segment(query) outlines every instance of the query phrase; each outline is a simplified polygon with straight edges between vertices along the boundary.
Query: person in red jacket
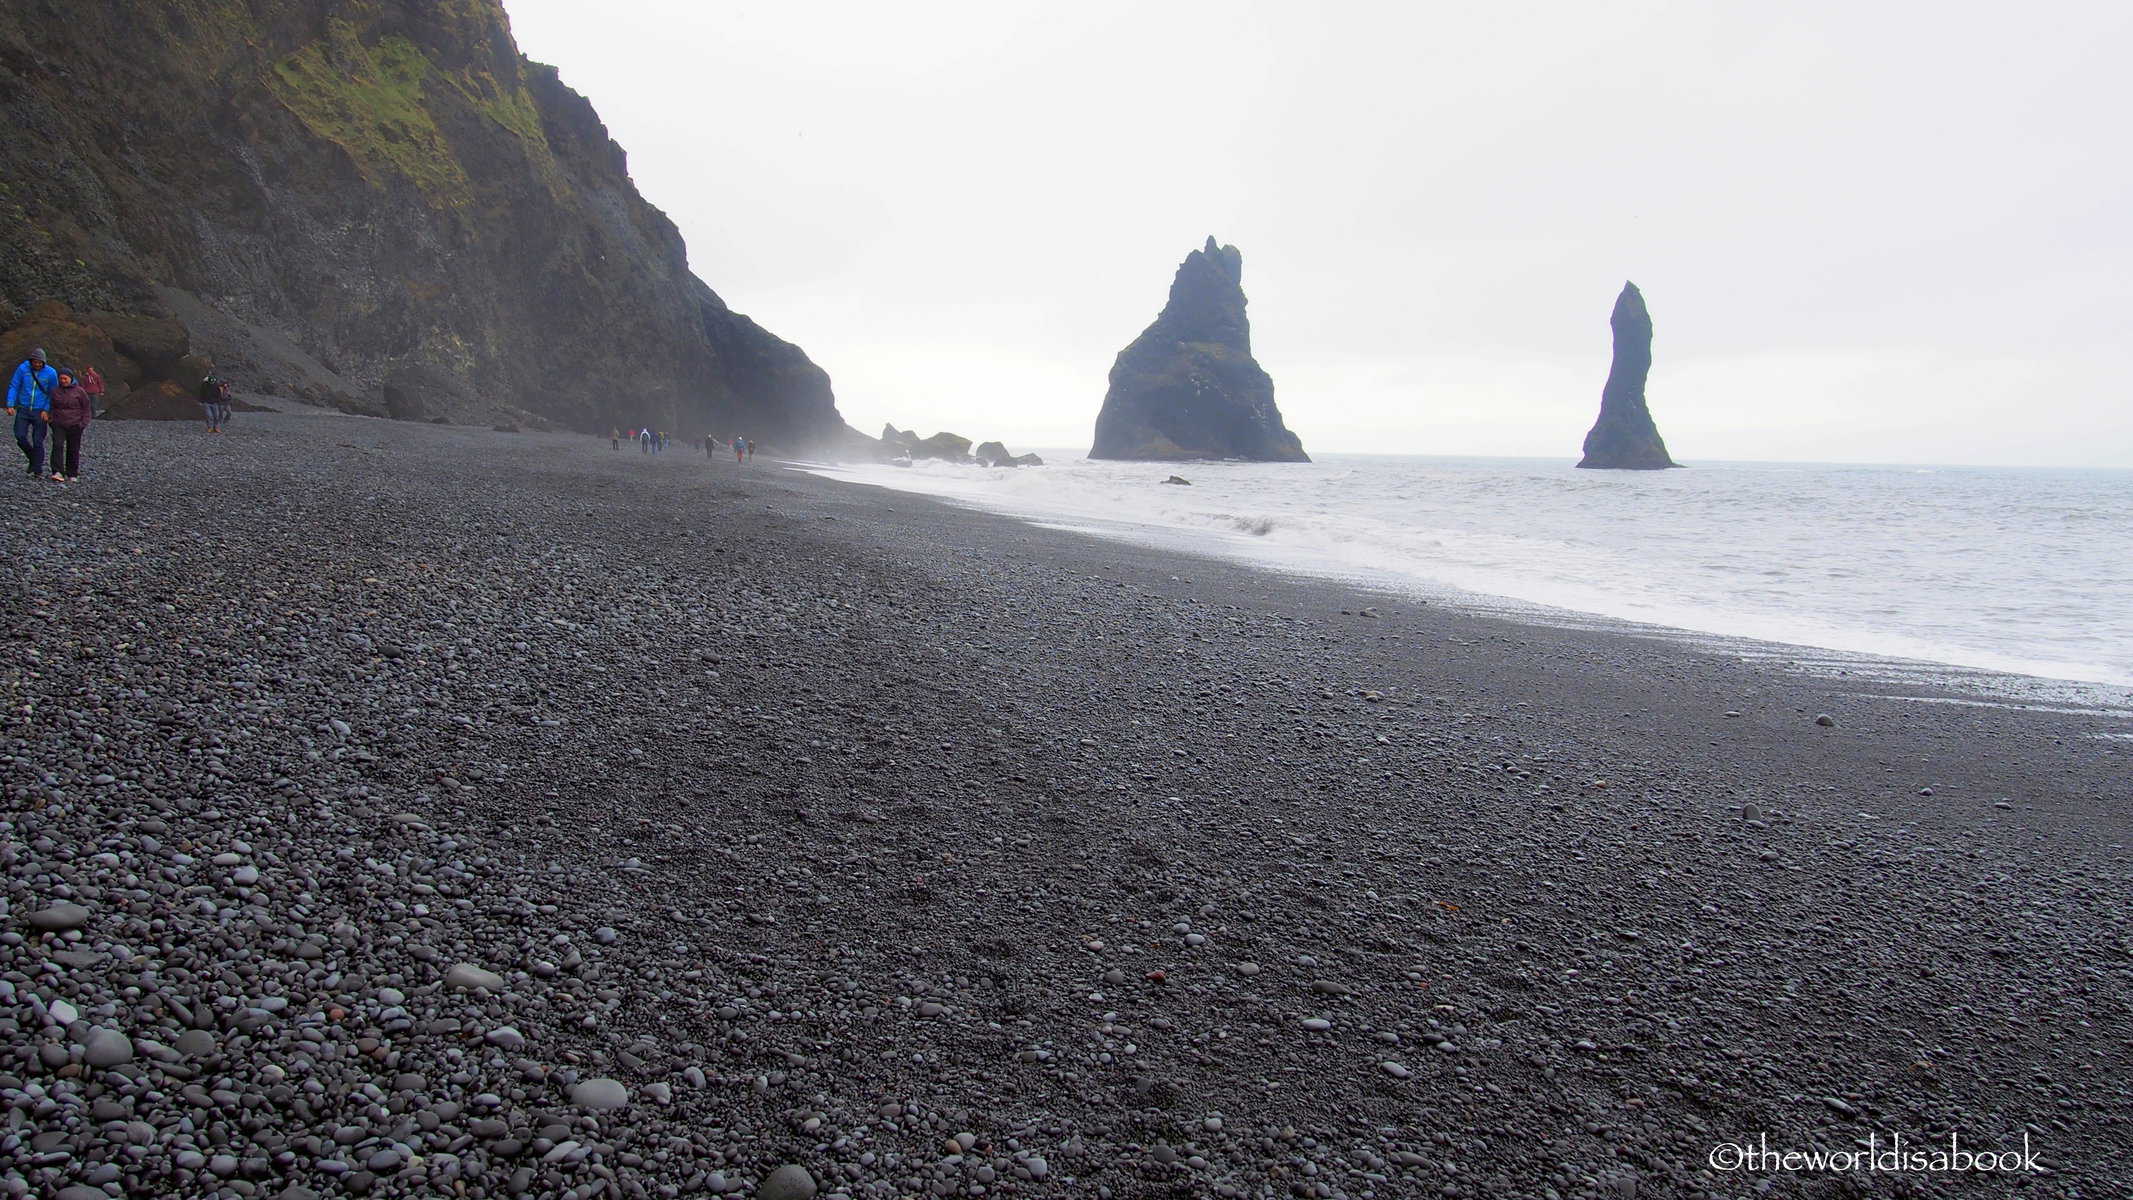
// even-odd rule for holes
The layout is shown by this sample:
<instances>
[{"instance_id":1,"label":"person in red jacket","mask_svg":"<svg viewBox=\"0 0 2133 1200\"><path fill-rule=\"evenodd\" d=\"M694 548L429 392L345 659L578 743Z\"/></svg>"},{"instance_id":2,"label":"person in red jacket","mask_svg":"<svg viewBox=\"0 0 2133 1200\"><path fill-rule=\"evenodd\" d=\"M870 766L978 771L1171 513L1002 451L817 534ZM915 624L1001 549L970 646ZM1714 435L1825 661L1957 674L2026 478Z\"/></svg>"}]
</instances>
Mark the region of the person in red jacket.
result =
<instances>
[{"instance_id":1,"label":"person in red jacket","mask_svg":"<svg viewBox=\"0 0 2133 1200\"><path fill-rule=\"evenodd\" d=\"M93 363L83 366L79 382L81 386L90 398L93 408L99 411L103 408L106 386L103 378Z\"/></svg>"},{"instance_id":2,"label":"person in red jacket","mask_svg":"<svg viewBox=\"0 0 2133 1200\"><path fill-rule=\"evenodd\" d=\"M84 432L94 415L95 401L80 381L68 370L58 374L58 386L52 394L49 424L55 438L50 459L54 470L50 477L54 481L67 482L79 477L80 451Z\"/></svg>"}]
</instances>

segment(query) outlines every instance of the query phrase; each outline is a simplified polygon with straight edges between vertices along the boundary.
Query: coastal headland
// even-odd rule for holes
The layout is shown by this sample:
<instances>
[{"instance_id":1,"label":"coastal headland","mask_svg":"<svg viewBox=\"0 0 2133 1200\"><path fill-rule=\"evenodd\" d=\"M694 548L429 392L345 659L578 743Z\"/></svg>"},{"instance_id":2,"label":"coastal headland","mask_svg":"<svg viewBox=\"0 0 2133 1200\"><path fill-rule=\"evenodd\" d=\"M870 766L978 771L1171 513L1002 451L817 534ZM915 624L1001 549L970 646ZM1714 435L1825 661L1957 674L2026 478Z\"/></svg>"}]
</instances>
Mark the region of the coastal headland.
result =
<instances>
[{"instance_id":1,"label":"coastal headland","mask_svg":"<svg viewBox=\"0 0 2133 1200\"><path fill-rule=\"evenodd\" d=\"M610 450L605 441L294 412L248 416L224 439L171 424L101 423L83 484L13 480L0 550L10 567L0 1004L7 1196L600 1196L2105 1196L2133 1175L2133 872L2128 872L2129 722L2110 711L1922 702L1958 693L1803 674L1633 634L1537 627L1075 535L754 463ZM2035 1154L2036 1171L1851 1175L1723 1166L1725 1145L1803 1151L1948 1144Z\"/></svg>"}]
</instances>

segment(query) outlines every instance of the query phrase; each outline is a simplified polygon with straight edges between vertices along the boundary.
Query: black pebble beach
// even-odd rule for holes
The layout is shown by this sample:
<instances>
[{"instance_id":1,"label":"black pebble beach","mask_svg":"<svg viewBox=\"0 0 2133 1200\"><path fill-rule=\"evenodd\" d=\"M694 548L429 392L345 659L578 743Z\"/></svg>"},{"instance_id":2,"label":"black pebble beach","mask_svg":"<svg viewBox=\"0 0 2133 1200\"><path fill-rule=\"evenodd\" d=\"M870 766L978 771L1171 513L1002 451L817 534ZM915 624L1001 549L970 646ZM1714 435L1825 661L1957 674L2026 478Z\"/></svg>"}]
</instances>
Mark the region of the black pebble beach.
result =
<instances>
[{"instance_id":1,"label":"black pebble beach","mask_svg":"<svg viewBox=\"0 0 2133 1200\"><path fill-rule=\"evenodd\" d=\"M7 572L0 1027L0 1196L23 1197L848 1196L1372 1197L2117 1196L2133 1177L2133 880L2126 846L2133 745L2110 710L1914 702L1959 693L1817 676L1633 634L1547 628L1094 539L679 447L653 458L597 440L294 413L244 414L222 438L190 425L98 422L79 484L4 479ZM1719 1169L1714 1148L1761 1138L1778 1151L1947 1144L2034 1152L2037 1171L1887 1174Z\"/></svg>"}]
</instances>

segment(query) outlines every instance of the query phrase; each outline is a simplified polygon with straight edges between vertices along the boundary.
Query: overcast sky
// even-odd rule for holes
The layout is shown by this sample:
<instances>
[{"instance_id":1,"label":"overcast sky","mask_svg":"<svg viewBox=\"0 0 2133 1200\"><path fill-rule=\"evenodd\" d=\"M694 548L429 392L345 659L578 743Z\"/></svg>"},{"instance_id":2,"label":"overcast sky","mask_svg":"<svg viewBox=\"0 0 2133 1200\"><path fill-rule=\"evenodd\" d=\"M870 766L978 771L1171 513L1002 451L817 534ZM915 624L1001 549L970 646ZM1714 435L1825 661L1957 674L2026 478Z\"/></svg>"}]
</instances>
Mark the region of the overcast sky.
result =
<instances>
[{"instance_id":1,"label":"overcast sky","mask_svg":"<svg viewBox=\"0 0 2133 1200\"><path fill-rule=\"evenodd\" d=\"M506 0L522 48L590 97L627 153L638 187L682 228L696 271L735 307L803 348L832 375L842 413L869 434L884 422L1024 445L1086 447L1114 356L1156 316L1178 261L1211 234L1242 249L1256 354L1307 450L1575 456L1609 367L1608 311L1625 278L1644 289L1657 329L1650 404L1676 457L2133 466L2132 154L2133 4L1977 3L1183 3L1099 0L854 3Z\"/></svg>"}]
</instances>

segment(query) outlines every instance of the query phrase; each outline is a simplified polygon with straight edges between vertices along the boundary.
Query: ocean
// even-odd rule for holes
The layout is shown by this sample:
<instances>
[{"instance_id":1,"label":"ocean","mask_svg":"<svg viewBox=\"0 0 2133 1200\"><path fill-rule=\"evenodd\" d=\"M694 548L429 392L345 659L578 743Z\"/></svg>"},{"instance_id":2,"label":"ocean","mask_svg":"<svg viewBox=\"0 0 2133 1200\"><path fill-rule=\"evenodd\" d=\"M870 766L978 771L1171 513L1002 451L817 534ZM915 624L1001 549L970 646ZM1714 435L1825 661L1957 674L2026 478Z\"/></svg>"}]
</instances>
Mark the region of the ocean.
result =
<instances>
[{"instance_id":1,"label":"ocean","mask_svg":"<svg viewBox=\"0 0 2133 1200\"><path fill-rule=\"evenodd\" d=\"M1563 460L1326 454L1313 464L1088 462L1075 451L1043 451L1044 468L992 469L936 463L809 468L824 474L931 496L1101 536L1192 550L1537 620L1603 619L1703 635L2066 681L2133 687L2133 471L1713 462L1665 472L1579 471ZM1191 480L1191 487L1163 484L1172 473Z\"/></svg>"}]
</instances>

